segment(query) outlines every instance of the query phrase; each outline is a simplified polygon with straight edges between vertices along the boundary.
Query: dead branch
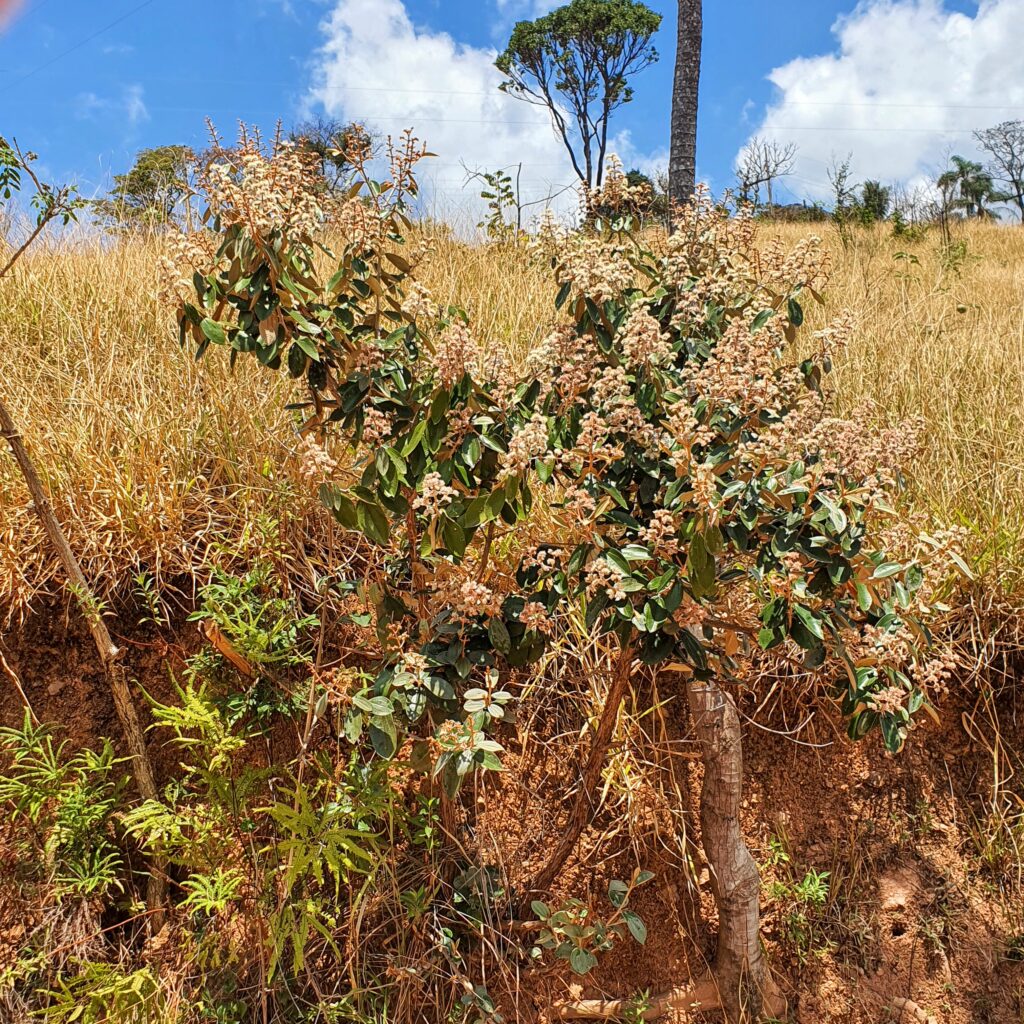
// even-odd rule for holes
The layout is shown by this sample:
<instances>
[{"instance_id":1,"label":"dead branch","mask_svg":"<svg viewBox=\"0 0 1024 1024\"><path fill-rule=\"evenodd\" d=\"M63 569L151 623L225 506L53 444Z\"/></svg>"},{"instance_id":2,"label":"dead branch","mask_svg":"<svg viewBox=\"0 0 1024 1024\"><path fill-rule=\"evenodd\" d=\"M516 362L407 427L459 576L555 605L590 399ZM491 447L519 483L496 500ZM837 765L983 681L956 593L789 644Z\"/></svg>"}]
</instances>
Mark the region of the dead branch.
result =
<instances>
[{"instance_id":1,"label":"dead branch","mask_svg":"<svg viewBox=\"0 0 1024 1024\"><path fill-rule=\"evenodd\" d=\"M157 800L158 793L140 722L132 699L126 672L120 658L122 652L113 642L101 616L95 613L93 596L79 564L55 515L42 482L5 404L0 399L0 432L7 441L29 489L35 510L56 553L64 568L89 627L112 695L116 711L131 758L132 772L139 792L144 800ZM162 878L153 872L147 896L151 909L163 906L167 886Z\"/></svg>"},{"instance_id":2,"label":"dead branch","mask_svg":"<svg viewBox=\"0 0 1024 1024\"><path fill-rule=\"evenodd\" d=\"M576 800L560 839L548 860L533 881L531 891L546 892L566 861L593 815L593 794L597 791L620 707L631 680L632 650L628 645L621 649L598 725L593 737Z\"/></svg>"},{"instance_id":3,"label":"dead branch","mask_svg":"<svg viewBox=\"0 0 1024 1024\"><path fill-rule=\"evenodd\" d=\"M654 1020L671 1012L681 1012L685 1014L718 1010L722 1006L717 983L710 975L694 981L688 985L651 998L649 1005L640 1015L642 1020ZM586 1000L566 1001L555 1005L554 1009L559 1019L614 1019L624 1017L636 1008L636 1001L632 999Z\"/></svg>"}]
</instances>

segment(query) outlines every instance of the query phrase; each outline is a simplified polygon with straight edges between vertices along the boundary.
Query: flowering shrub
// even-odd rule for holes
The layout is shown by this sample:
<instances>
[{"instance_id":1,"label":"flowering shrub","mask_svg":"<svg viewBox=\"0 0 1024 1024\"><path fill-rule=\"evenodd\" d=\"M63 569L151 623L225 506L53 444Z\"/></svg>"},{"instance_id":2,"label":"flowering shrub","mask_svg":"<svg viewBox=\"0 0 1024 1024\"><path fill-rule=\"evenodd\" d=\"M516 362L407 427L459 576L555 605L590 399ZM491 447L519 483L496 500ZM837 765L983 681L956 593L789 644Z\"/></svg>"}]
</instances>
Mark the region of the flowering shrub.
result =
<instances>
[{"instance_id":1,"label":"flowering shrub","mask_svg":"<svg viewBox=\"0 0 1024 1024\"><path fill-rule=\"evenodd\" d=\"M925 704L923 653L928 645L923 563L945 547L938 539L895 558L882 547L900 467L916 446L916 423L881 432L827 415L823 381L832 353L854 328L846 317L815 335L816 353L795 364L783 359L804 321L802 302L816 298L827 277L827 260L813 238L786 254L777 245L757 249L754 222L742 212L735 217L700 194L658 253L631 236L628 217L587 235L568 234L548 220L534 244L548 258L561 288L556 304L569 315L533 356L540 414L550 423L549 454L537 472L565 494L562 537L547 553L548 568L525 569L520 580L551 605L553 595L570 594L585 602L590 627L615 631L648 664L682 659L695 674L735 677L747 636L763 649L785 648L809 669L839 668L846 680L841 703L854 739L879 725L888 749L901 748L915 712ZM590 197L589 208L614 205Z\"/></svg>"},{"instance_id":2,"label":"flowering shrub","mask_svg":"<svg viewBox=\"0 0 1024 1024\"><path fill-rule=\"evenodd\" d=\"M209 168L201 184L208 206L205 231L180 238L176 255L181 334L200 354L217 344L305 381L302 469L338 521L367 541L363 575L348 583L355 621L373 628L367 647L372 683L350 710L350 740L366 733L379 754L392 756L409 730L423 740L450 793L474 767L498 768L499 745L485 735L509 698L496 679L537 659L568 602L582 603L590 629L617 635L624 650L650 664L669 662L700 678L735 678L755 647L798 653L804 668L842 679L841 703L856 739L878 725L889 749L899 750L926 695L927 602L922 563L928 545L894 558L880 544L901 462L914 447L914 430L873 432L828 416L822 385L830 354L853 328L846 319L817 334L815 355L795 364L783 360L803 323L803 305L827 280L827 261L813 239L787 254L774 244L759 250L751 218L729 215L702 195L681 215L677 232L654 248L632 234L630 216L592 220L631 194L615 171L603 191L585 197L592 230L569 234L545 219L533 244L557 279L559 320L518 379L477 343L461 310L439 308L412 275L427 249L406 246L407 201L417 194L413 170L424 149L409 135L390 148L391 181L378 184L367 173L367 153L350 154L358 180L339 202L312 189L303 151L279 142L269 153L245 138L235 156ZM536 487L545 486L555 510L542 535L530 514ZM323 245L320 228L329 220L345 241L337 253Z\"/></svg>"},{"instance_id":3,"label":"flowering shrub","mask_svg":"<svg viewBox=\"0 0 1024 1024\"><path fill-rule=\"evenodd\" d=\"M425 252L400 252L409 223L403 208L416 189L410 168L425 152L409 135L390 151L393 181L380 185L366 174L366 153L350 154L361 179L341 202L330 204L307 184L305 153L282 143L269 153L244 138L237 158L211 168L202 185L208 204L207 231L179 238L174 277L184 264L194 275L176 283L189 297L180 304L181 337L192 339L200 356L213 344L250 354L272 369L282 367L309 387L301 452L303 477L321 480L320 497L342 525L365 536L369 546L361 578L348 582L358 624L372 623L378 647L371 664L372 688L353 695L345 734L354 742L365 732L378 754L392 756L409 728L426 721L436 770L451 793L472 767L498 768L499 745L484 734L510 695L489 683L494 666L522 667L542 652L544 623L511 586L511 577L492 557L497 528L523 522L533 501L529 484L534 453L525 450L516 426L529 420L539 389L497 384L498 362L485 365L460 310L440 310L410 276ZM331 221L345 241L339 253L328 251L315 236L325 221ZM323 448L337 431L354 447L345 467ZM330 258L334 272L327 281L319 275L318 256ZM540 449L547 440L541 423Z\"/></svg>"}]
</instances>

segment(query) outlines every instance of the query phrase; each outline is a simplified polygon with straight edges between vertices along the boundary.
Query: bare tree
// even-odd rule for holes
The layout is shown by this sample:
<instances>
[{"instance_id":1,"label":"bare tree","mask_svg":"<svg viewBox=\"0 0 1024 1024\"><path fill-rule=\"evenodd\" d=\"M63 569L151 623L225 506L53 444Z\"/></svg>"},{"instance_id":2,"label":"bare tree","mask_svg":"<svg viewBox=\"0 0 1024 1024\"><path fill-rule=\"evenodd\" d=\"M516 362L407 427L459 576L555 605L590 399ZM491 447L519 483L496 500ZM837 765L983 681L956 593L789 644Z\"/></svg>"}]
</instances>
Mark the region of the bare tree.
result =
<instances>
[{"instance_id":1,"label":"bare tree","mask_svg":"<svg viewBox=\"0 0 1024 1024\"><path fill-rule=\"evenodd\" d=\"M1004 121L992 128L974 132L974 137L990 157L989 171L993 179L1003 187L1002 195L1017 206L1024 225L1024 120Z\"/></svg>"},{"instance_id":2,"label":"bare tree","mask_svg":"<svg viewBox=\"0 0 1024 1024\"><path fill-rule=\"evenodd\" d=\"M932 196L930 190L926 186L920 185L911 188L904 184L898 182L892 186L892 196L891 203L893 218L897 217L909 225L916 225L928 221L930 212Z\"/></svg>"},{"instance_id":3,"label":"bare tree","mask_svg":"<svg viewBox=\"0 0 1024 1024\"><path fill-rule=\"evenodd\" d=\"M773 186L775 182L791 173L795 164L797 149L796 143L783 143L755 135L748 143L742 152L737 170L738 191L741 199L759 207L762 185L766 188L768 209L774 206Z\"/></svg>"}]
</instances>

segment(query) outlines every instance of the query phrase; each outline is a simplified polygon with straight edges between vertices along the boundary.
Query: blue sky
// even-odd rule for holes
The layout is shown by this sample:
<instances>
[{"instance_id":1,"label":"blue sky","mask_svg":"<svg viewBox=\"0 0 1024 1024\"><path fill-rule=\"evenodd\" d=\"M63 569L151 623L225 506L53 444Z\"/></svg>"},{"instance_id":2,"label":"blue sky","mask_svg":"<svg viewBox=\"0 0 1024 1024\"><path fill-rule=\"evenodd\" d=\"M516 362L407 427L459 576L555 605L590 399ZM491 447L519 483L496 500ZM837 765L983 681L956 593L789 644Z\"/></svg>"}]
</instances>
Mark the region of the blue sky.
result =
<instances>
[{"instance_id":1,"label":"blue sky","mask_svg":"<svg viewBox=\"0 0 1024 1024\"><path fill-rule=\"evenodd\" d=\"M537 0L248 0L25 0L0 37L0 131L35 149L52 177L77 179L86 195L104 189L111 173L126 169L137 149L168 143L202 144L207 114L230 137L238 118L267 127L324 107L341 117L364 118L377 130L395 130L412 123L442 157L434 171L439 199L458 204L464 169L523 161L526 186L539 194L571 181L571 169L535 111L494 93L489 50L502 45L514 20L553 6ZM940 148L968 148L969 128L1024 114L1024 67L1019 40L1024 0L900 0L709 0L705 4L705 45L698 171L718 189L730 183L736 154L755 130L797 141L802 153L789 187L794 194L816 195L824 185L826 153L864 150L875 163L864 174L908 181L942 156ZM626 162L652 169L665 161L676 3L656 0L649 5L665 16L656 44L663 60L636 79L636 98L614 124ZM996 64L1000 81L986 72Z\"/></svg>"}]
</instances>

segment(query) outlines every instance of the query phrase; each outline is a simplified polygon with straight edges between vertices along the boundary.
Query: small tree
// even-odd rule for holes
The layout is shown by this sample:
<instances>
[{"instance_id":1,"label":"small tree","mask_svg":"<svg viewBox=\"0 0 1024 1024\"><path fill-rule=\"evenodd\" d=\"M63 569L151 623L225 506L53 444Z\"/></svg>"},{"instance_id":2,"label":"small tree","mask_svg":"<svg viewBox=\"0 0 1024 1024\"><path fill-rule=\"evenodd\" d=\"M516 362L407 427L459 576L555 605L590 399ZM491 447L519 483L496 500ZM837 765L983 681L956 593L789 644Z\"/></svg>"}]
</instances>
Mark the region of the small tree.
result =
<instances>
[{"instance_id":1,"label":"small tree","mask_svg":"<svg viewBox=\"0 0 1024 1024\"><path fill-rule=\"evenodd\" d=\"M67 577L68 585L89 627L130 755L132 773L141 797L147 800L156 798L157 788L143 733L133 701L128 675L121 658L122 652L112 640L94 595L52 507L49 494L0 391L0 435L7 441L31 497L33 507ZM9 273L47 227L58 222L66 225L77 219L77 214L84 204L74 186L55 186L41 181L34 167L36 153L22 151L15 139L10 142L0 135L0 197L6 205L27 183L34 189L30 202L36 213L36 225L27 238L0 267L0 281ZM149 879L147 896L155 930L162 919L166 890L162 864L156 863ZM26 701L26 723L35 716Z\"/></svg>"},{"instance_id":2,"label":"small tree","mask_svg":"<svg viewBox=\"0 0 1024 1024\"><path fill-rule=\"evenodd\" d=\"M991 128L974 133L974 137L991 158L990 172L995 181L1001 185L1005 200L1014 202L1019 211L1022 224L1024 224L1024 120L1005 121Z\"/></svg>"},{"instance_id":3,"label":"small tree","mask_svg":"<svg viewBox=\"0 0 1024 1024\"><path fill-rule=\"evenodd\" d=\"M131 169L127 173L114 176L114 187L105 199L97 200L91 204L94 213L113 227L163 226L172 222L179 205L188 192L188 179L193 153L187 146L171 145L141 151Z\"/></svg>"},{"instance_id":4,"label":"small tree","mask_svg":"<svg viewBox=\"0 0 1024 1024\"><path fill-rule=\"evenodd\" d=\"M629 79L659 59L651 40L662 18L637 0L575 0L535 21L520 21L515 25L506 50L496 59L496 67L507 77L500 87L509 94L547 108L579 179L589 186L603 181L610 120L613 112L634 98Z\"/></svg>"},{"instance_id":5,"label":"small tree","mask_svg":"<svg viewBox=\"0 0 1024 1024\"><path fill-rule=\"evenodd\" d=\"M759 933L759 876L740 832L742 741L735 692L756 649L799 667L841 704L853 740L878 728L888 749L898 751L946 663L929 658L924 560L943 545L905 532L896 558L884 546L899 534L889 502L901 460L913 446L909 430L878 431L828 415L823 383L831 349L850 333L845 321L817 335L817 354L794 365L783 359L804 323L802 302L824 283L824 261L811 242L791 254L756 247L750 217L733 218L702 196L685 210L665 247L655 252L634 232L630 214L595 219L587 233L569 234L545 220L534 248L556 272L558 323L521 376L511 374L474 340L458 310L440 310L412 279L417 253L401 253L404 197L416 193L412 167L423 152L409 138L393 155L393 182L371 182L338 214L347 231L344 249L321 261L315 235L325 214L293 148L263 156L250 147L237 167L213 171L204 186L213 234L184 247L192 276L179 308L181 336L202 354L215 344L287 372L307 389L303 451L324 503L360 545L360 577L342 582L366 635L345 735L390 758L411 734L414 759L442 780L449 796L470 771L500 767L495 730L512 695L503 682L539 657L569 609L580 608L591 633L617 652L616 669L584 763L579 795L534 889L551 883L589 818L618 711L638 664L683 674L705 765L701 806L702 834L720 914L714 977L679 995L679 1005L722 1006L731 1022L758 1013L769 992ZM587 206L612 211L628 186L617 171ZM550 511L539 524L530 515L533 492L547 489ZM335 433L354 461L342 467L326 448ZM653 1006L663 1013L677 998L659 996ZM587 1004L581 1010L607 1016L608 1006Z\"/></svg>"},{"instance_id":6,"label":"small tree","mask_svg":"<svg viewBox=\"0 0 1024 1024\"><path fill-rule=\"evenodd\" d=\"M860 208L864 220L869 223L885 220L889 213L891 201L891 189L874 180L867 180L861 187Z\"/></svg>"},{"instance_id":7,"label":"small tree","mask_svg":"<svg viewBox=\"0 0 1024 1024\"><path fill-rule=\"evenodd\" d=\"M992 176L981 164L954 154L950 159L952 166L940 175L937 184L940 192L954 194L953 207L962 211L967 218L986 219L998 219L999 213L992 208L991 204L1003 201L1007 198L996 189Z\"/></svg>"},{"instance_id":8,"label":"small tree","mask_svg":"<svg viewBox=\"0 0 1024 1024\"><path fill-rule=\"evenodd\" d=\"M0 135L0 198L3 204L0 209L4 219L0 222L5 227L15 219L8 216L12 199L22 190L26 178L33 189L30 205L35 214L35 223L27 236L19 245L13 246L4 260L0 250L0 279L8 273L50 224L60 222L65 226L77 218L77 212L84 204L74 185L54 186L40 180L33 166L37 159L35 152L23 152L16 139L9 141ZM9 241L0 234L0 245L7 245Z\"/></svg>"},{"instance_id":9,"label":"small tree","mask_svg":"<svg viewBox=\"0 0 1024 1024\"><path fill-rule=\"evenodd\" d=\"M295 126L289 134L291 140L314 156L319 168L319 173L328 192L335 193L342 191L347 187L354 170L354 160L356 155L372 148L373 140L365 126L356 122L344 122L338 119L319 115Z\"/></svg>"},{"instance_id":10,"label":"small tree","mask_svg":"<svg viewBox=\"0 0 1024 1024\"><path fill-rule=\"evenodd\" d=\"M852 178L852 152L843 157L833 154L831 161L826 173L833 192L832 220L838 229L841 241L845 249L850 243L850 225L856 215L857 201L857 187Z\"/></svg>"}]
</instances>

